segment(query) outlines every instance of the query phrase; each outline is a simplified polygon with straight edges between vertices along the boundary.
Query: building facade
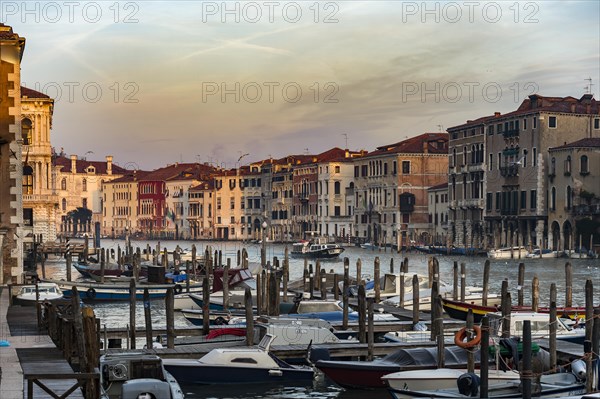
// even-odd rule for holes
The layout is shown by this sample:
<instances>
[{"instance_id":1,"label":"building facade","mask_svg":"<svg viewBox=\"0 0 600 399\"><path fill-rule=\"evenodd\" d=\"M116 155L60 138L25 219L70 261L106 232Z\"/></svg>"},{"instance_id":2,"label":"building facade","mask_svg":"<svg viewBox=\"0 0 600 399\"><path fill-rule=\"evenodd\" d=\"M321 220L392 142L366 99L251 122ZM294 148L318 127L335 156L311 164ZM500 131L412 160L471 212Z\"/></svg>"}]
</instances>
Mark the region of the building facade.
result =
<instances>
[{"instance_id":1,"label":"building facade","mask_svg":"<svg viewBox=\"0 0 600 399\"><path fill-rule=\"evenodd\" d=\"M429 236L430 234L430 245L447 245L448 229L448 183L446 182L430 187L428 191L429 200L428 198L429 221L430 229Z\"/></svg>"}]
</instances>

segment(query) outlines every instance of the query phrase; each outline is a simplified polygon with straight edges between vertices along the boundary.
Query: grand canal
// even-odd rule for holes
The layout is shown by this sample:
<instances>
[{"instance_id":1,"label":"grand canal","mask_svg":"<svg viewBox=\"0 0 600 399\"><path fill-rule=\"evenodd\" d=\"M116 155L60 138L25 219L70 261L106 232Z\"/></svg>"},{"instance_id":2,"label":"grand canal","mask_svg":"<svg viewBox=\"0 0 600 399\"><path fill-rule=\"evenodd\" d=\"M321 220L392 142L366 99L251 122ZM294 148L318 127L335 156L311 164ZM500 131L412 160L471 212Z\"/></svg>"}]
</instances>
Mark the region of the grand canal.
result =
<instances>
[{"instance_id":1,"label":"grand canal","mask_svg":"<svg viewBox=\"0 0 600 399\"><path fill-rule=\"evenodd\" d=\"M508 279L513 302L516 302L518 288L517 284L518 264L522 261L525 265L525 283L523 287L525 303L530 302L532 277L538 276L540 284L540 304L547 304L551 282L557 284L559 306L564 302L565 280L565 264L568 260L573 266L573 301L575 306L584 304L584 288L586 279L592 279L596 290L600 289L600 260L574 259L549 259L492 260L490 270L490 292L499 292L503 279ZM342 398L388 398L388 393L360 392L346 391L331 384L321 377L315 380L312 387L289 386L285 387L270 386L196 387L184 387L186 397L193 398ZM375 258L379 256L382 273L389 271L391 259L397 273L400 263L405 257L409 259L409 275L427 273L427 255L411 252L374 251L348 246L339 260L321 261L321 267L328 271L333 270L343 274L343 257L350 258L350 273L356 275L356 263L359 258L362 263L362 274L372 276ZM439 256L441 279L452 282L454 261L465 262L467 285L482 285L484 257L459 257ZM222 250L223 258L230 257L235 265L237 251L246 248L248 252L250 262L260 262L260 245L235 242L204 242L194 242L200 255L209 244L213 250ZM99 304L94 306L95 313L101 320L102 325L125 328L129 318L128 304ZM65 279L65 261L55 261L46 263L47 278ZM154 301L152 307L152 320L155 327L165 327L164 305L161 301ZM290 258L290 280L302 277L304 259ZM285 244L266 243L266 248L269 260L276 256L280 259L284 257ZM185 250L190 250L193 243L189 241L163 241L160 246L173 250L177 245ZM104 248L117 250L118 245L124 249L125 242L121 240L105 240L101 243ZM132 246L144 249L148 243L152 248L156 248L156 241L132 241ZM137 317L137 326L144 325L144 316L142 304L138 302ZM188 322L181 316L176 316L176 327L189 326ZM80 279L78 274L73 268L72 275L74 279Z\"/></svg>"}]
</instances>

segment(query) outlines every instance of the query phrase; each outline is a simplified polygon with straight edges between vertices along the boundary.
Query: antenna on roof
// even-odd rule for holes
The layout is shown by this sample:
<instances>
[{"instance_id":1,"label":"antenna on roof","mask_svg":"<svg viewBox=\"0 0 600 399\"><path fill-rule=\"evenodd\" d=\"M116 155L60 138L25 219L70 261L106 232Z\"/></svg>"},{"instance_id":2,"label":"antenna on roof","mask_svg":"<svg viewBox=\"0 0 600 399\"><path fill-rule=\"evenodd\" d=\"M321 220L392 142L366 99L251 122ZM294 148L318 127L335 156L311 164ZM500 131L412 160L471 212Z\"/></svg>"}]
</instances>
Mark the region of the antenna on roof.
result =
<instances>
[{"instance_id":1,"label":"antenna on roof","mask_svg":"<svg viewBox=\"0 0 600 399\"><path fill-rule=\"evenodd\" d=\"M310 149L306 148L303 150L305 151L305 155L309 155L309 150Z\"/></svg>"},{"instance_id":2,"label":"antenna on roof","mask_svg":"<svg viewBox=\"0 0 600 399\"><path fill-rule=\"evenodd\" d=\"M440 133L443 132L444 128L443 130L443 125L439 124L437 125Z\"/></svg>"},{"instance_id":3,"label":"antenna on roof","mask_svg":"<svg viewBox=\"0 0 600 399\"><path fill-rule=\"evenodd\" d=\"M585 87L583 88L586 90L586 94L593 94L592 91L593 84L592 83L592 78L590 77L586 79L583 79L588 82L588 85Z\"/></svg>"},{"instance_id":4,"label":"antenna on roof","mask_svg":"<svg viewBox=\"0 0 600 399\"><path fill-rule=\"evenodd\" d=\"M341 134L345 137L345 149L348 149L348 135L345 133Z\"/></svg>"}]
</instances>

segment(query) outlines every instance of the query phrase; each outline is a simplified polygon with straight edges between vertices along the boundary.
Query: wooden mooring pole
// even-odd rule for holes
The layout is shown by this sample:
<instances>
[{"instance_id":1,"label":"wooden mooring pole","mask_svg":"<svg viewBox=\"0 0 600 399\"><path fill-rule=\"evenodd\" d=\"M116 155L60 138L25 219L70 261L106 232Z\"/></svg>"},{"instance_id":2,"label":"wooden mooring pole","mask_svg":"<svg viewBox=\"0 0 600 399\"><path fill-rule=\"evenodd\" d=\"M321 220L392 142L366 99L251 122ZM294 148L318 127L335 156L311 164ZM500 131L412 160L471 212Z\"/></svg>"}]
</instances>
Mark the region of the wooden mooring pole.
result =
<instances>
[{"instance_id":1,"label":"wooden mooring pole","mask_svg":"<svg viewBox=\"0 0 600 399\"><path fill-rule=\"evenodd\" d=\"M252 306L253 306L252 301L252 296L250 288L246 288L244 296L245 311L246 325L246 345L250 346L254 345L254 318Z\"/></svg>"},{"instance_id":2,"label":"wooden mooring pole","mask_svg":"<svg viewBox=\"0 0 600 399\"><path fill-rule=\"evenodd\" d=\"M518 306L523 306L524 302L524 288L525 268L525 264L523 263L519 263L518 270L517 292L517 302Z\"/></svg>"},{"instance_id":3,"label":"wooden mooring pole","mask_svg":"<svg viewBox=\"0 0 600 399\"><path fill-rule=\"evenodd\" d=\"M572 307L572 266L570 262L566 262L565 267L565 307Z\"/></svg>"},{"instance_id":4,"label":"wooden mooring pole","mask_svg":"<svg viewBox=\"0 0 600 399\"><path fill-rule=\"evenodd\" d=\"M151 349L153 348L153 337L152 326L151 309L151 305L149 293L147 288L144 289L143 298L144 310L145 322L146 344L146 348Z\"/></svg>"},{"instance_id":5,"label":"wooden mooring pole","mask_svg":"<svg viewBox=\"0 0 600 399\"><path fill-rule=\"evenodd\" d=\"M129 302L130 308L130 316L129 327L130 329L129 333L130 345L130 349L136 349L136 283L134 279L131 279L129 288L130 300L130 304Z\"/></svg>"}]
</instances>

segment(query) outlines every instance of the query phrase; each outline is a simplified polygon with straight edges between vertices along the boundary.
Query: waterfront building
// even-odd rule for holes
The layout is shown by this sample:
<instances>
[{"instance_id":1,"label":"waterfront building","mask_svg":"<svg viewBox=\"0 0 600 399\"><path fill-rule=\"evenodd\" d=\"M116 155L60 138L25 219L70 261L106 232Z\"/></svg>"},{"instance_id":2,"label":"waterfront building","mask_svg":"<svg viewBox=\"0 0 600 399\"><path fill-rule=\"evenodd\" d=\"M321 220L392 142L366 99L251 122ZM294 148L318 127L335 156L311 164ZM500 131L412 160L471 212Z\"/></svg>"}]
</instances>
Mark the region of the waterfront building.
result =
<instances>
[{"instance_id":1,"label":"waterfront building","mask_svg":"<svg viewBox=\"0 0 600 399\"><path fill-rule=\"evenodd\" d=\"M408 245L409 241L427 241L429 232L427 188L441 183L447 179L448 161L448 133L426 133L393 144L381 146L374 151L356 159L354 163L355 219L355 236L362 241L367 241L382 245Z\"/></svg>"},{"instance_id":2,"label":"waterfront building","mask_svg":"<svg viewBox=\"0 0 600 399\"><path fill-rule=\"evenodd\" d=\"M61 154L57 154L54 158L54 164L56 168L56 189L59 205L57 215L57 224L60 228L58 234L67 237L84 234L94 234L93 226L97 223L102 227L103 207L102 183L125 175L127 170L113 163L113 156L107 155L104 161L89 161L84 157L72 155L68 158Z\"/></svg>"},{"instance_id":3,"label":"waterfront building","mask_svg":"<svg viewBox=\"0 0 600 399\"><path fill-rule=\"evenodd\" d=\"M260 168L257 166L244 166L239 168L239 172L243 179L242 196L241 201L242 205L241 228L241 237L245 240L258 240L261 238L262 224L265 220L264 218L262 184Z\"/></svg>"},{"instance_id":4,"label":"waterfront building","mask_svg":"<svg viewBox=\"0 0 600 399\"><path fill-rule=\"evenodd\" d=\"M217 239L230 240L228 239L239 240L247 238L242 232L242 216L245 220L244 208L245 208L244 198L242 194L243 190L244 181L237 168L232 170L223 170L216 172L214 177L215 201L215 215L213 236ZM244 229L244 234L248 230Z\"/></svg>"},{"instance_id":5,"label":"waterfront building","mask_svg":"<svg viewBox=\"0 0 600 399\"><path fill-rule=\"evenodd\" d=\"M23 264L23 238L25 234L23 226L23 201L22 192L24 180L23 160L21 155L23 142L21 128L21 63L26 39L13 32L11 27L0 23L0 167L2 171L0 178L0 266L2 284L22 282ZM28 184L29 174L24 183Z\"/></svg>"},{"instance_id":6,"label":"waterfront building","mask_svg":"<svg viewBox=\"0 0 600 399\"><path fill-rule=\"evenodd\" d=\"M584 248L591 249L591 241L600 242L600 237L598 233L600 226L600 134L595 137L583 139L550 148L547 155L549 200L548 201L548 241L551 247L558 250ZM594 120L594 124L600 124L600 118Z\"/></svg>"},{"instance_id":7,"label":"waterfront building","mask_svg":"<svg viewBox=\"0 0 600 399\"><path fill-rule=\"evenodd\" d=\"M102 182L102 205L101 235L107 236L113 238L120 237L125 238L128 232L135 232L138 225L139 210L138 203L138 179L149 173L139 170L127 171L125 175L116 179Z\"/></svg>"},{"instance_id":8,"label":"waterfront building","mask_svg":"<svg viewBox=\"0 0 600 399\"><path fill-rule=\"evenodd\" d=\"M55 185L56 173L52 158L53 153L50 141L54 104L54 100L44 94L21 86L21 125L23 145L22 154L24 166L23 189L23 210L24 226L29 229L24 237L24 246L25 253L32 250L33 238L40 239L44 241L55 241L57 236L56 222L59 203Z\"/></svg>"},{"instance_id":9,"label":"waterfront building","mask_svg":"<svg viewBox=\"0 0 600 399\"><path fill-rule=\"evenodd\" d=\"M192 239L213 239L215 235L213 230L214 222L215 196L213 195L215 190L215 179L208 179L195 186L190 188L188 192L189 209L188 214L188 221L190 228L190 235Z\"/></svg>"},{"instance_id":10,"label":"waterfront building","mask_svg":"<svg viewBox=\"0 0 600 399\"><path fill-rule=\"evenodd\" d=\"M319 234L332 238L337 241L349 242L351 236L354 229L354 210L355 206L354 195L354 168L353 159L364 154L360 152L352 152L338 148L334 148L316 156L318 171L317 180L318 178L317 191L318 196L317 223Z\"/></svg>"},{"instance_id":11,"label":"waterfront building","mask_svg":"<svg viewBox=\"0 0 600 399\"><path fill-rule=\"evenodd\" d=\"M545 97L538 95L531 95L514 111L504 114L497 112L448 129L450 135L449 160L450 233L452 242L458 246L485 247L502 247L521 244L528 246L551 247L559 241L548 243L548 168L546 155L549 148L588 137L599 137L600 129L595 128L598 116L598 104L591 94L587 94L578 99L571 97Z\"/></svg>"},{"instance_id":12,"label":"waterfront building","mask_svg":"<svg viewBox=\"0 0 600 399\"><path fill-rule=\"evenodd\" d=\"M292 213L291 219L292 223L292 233L294 238L299 239L310 239L310 234L307 236L306 232L313 232L318 231L317 213L318 201L318 196L317 185L319 180L317 158L313 156L310 160L306 160L296 165L293 169L292 186L293 186Z\"/></svg>"},{"instance_id":13,"label":"waterfront building","mask_svg":"<svg viewBox=\"0 0 600 399\"><path fill-rule=\"evenodd\" d=\"M448 183L446 182L433 186L428 189L428 201L429 223L430 227L429 232L430 240L428 244L447 245L448 219Z\"/></svg>"}]
</instances>

